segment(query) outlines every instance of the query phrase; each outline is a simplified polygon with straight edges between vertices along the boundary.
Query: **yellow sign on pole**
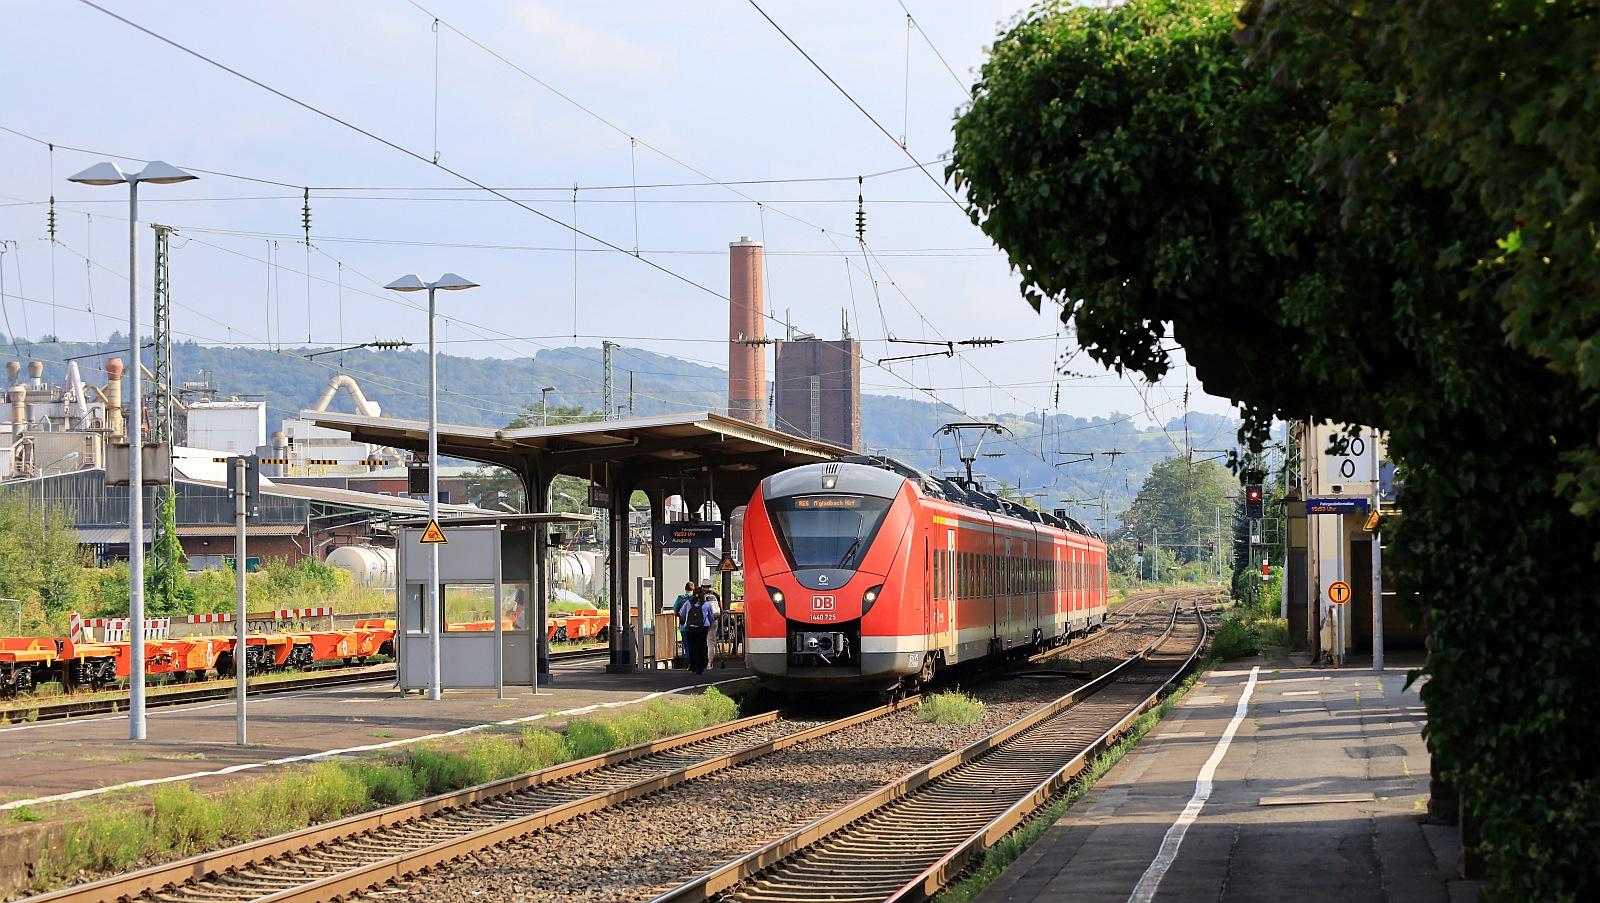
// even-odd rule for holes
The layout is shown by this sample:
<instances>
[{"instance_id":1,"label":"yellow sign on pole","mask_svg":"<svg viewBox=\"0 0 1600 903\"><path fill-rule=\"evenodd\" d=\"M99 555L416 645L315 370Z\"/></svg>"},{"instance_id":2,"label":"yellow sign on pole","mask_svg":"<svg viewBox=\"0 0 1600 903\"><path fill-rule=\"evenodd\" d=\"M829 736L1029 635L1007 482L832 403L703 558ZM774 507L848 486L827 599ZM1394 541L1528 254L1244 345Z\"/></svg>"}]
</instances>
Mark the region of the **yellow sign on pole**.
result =
<instances>
[{"instance_id":1,"label":"yellow sign on pole","mask_svg":"<svg viewBox=\"0 0 1600 903\"><path fill-rule=\"evenodd\" d=\"M430 520L427 525L419 541L424 544L443 544L449 542L442 530L435 520Z\"/></svg>"},{"instance_id":2,"label":"yellow sign on pole","mask_svg":"<svg viewBox=\"0 0 1600 903\"><path fill-rule=\"evenodd\" d=\"M1347 582L1341 581L1336 581L1329 586L1327 593L1329 600L1335 604L1341 605L1349 600L1351 593L1351 587Z\"/></svg>"},{"instance_id":3,"label":"yellow sign on pole","mask_svg":"<svg viewBox=\"0 0 1600 903\"><path fill-rule=\"evenodd\" d=\"M1379 512L1376 510L1372 510L1364 524L1364 530L1367 532L1373 532L1378 525L1379 519Z\"/></svg>"},{"instance_id":4,"label":"yellow sign on pole","mask_svg":"<svg viewBox=\"0 0 1600 903\"><path fill-rule=\"evenodd\" d=\"M732 572L737 570L738 568L731 555L724 554L718 567L720 572Z\"/></svg>"}]
</instances>

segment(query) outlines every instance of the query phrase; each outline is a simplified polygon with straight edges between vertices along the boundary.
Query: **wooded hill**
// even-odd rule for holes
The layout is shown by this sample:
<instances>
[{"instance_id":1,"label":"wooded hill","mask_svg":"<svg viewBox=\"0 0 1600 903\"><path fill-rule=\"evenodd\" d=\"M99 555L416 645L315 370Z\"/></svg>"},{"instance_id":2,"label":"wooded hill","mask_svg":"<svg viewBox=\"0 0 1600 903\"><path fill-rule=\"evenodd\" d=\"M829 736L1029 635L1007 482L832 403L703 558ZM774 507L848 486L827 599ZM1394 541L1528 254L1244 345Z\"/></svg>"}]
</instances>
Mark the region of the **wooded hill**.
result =
<instances>
[{"instance_id":1,"label":"wooded hill","mask_svg":"<svg viewBox=\"0 0 1600 903\"><path fill-rule=\"evenodd\" d=\"M1024 493L1051 492L1034 500L1043 507L1065 506L1062 499L1108 499L1113 529L1155 463L1191 448L1212 449L1233 447L1237 421L1201 413L1175 418L1155 427L1144 414L1088 418L1058 415L962 412L949 406L885 395L862 396L864 449L889 455L930 470L956 470L962 463L953 438L934 435L945 422L982 419L1004 424L1013 435L986 439L974 469L992 482ZM266 401L269 430L314 404L334 374L349 374L388 417L426 419L427 356L425 346L394 350L357 349L330 353L324 348L253 349L184 343L173 346L175 382L215 384L219 397ZM440 423L502 428L521 412L539 407L542 387L556 387L549 395L550 408L603 409L604 383L601 349L574 347L540 351L534 358L490 359L439 355ZM615 348L613 402L624 417L629 409L640 416L726 409L727 371L722 367L626 348ZM111 356L126 358L126 340L115 333L107 343L0 342L7 359L44 361L46 382L65 383L67 358L78 358L85 381L103 383L102 363ZM1102 514L1098 507L1074 507L1073 514L1098 529ZM335 410L352 410L342 392L330 406ZM1096 452L1091 461L1077 452ZM1196 460L1216 455L1197 452Z\"/></svg>"}]
</instances>

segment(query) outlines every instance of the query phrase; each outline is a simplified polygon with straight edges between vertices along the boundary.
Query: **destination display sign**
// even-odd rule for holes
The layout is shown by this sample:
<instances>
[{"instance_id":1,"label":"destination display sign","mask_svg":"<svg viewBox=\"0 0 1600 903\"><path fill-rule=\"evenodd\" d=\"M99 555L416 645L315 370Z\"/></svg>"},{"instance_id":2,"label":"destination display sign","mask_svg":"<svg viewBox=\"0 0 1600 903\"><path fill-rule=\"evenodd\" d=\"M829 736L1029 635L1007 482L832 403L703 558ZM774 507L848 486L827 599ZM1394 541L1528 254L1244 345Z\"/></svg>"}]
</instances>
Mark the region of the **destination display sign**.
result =
<instances>
[{"instance_id":1,"label":"destination display sign","mask_svg":"<svg viewBox=\"0 0 1600 903\"><path fill-rule=\"evenodd\" d=\"M653 532L657 545L663 548L713 548L719 543L723 535L723 524L716 522L689 522L682 521L670 523L654 523Z\"/></svg>"},{"instance_id":2,"label":"destination display sign","mask_svg":"<svg viewBox=\"0 0 1600 903\"><path fill-rule=\"evenodd\" d=\"M847 509L860 507L862 501L860 497L846 496L811 496L795 498L792 502L794 509Z\"/></svg>"},{"instance_id":3,"label":"destination display sign","mask_svg":"<svg viewBox=\"0 0 1600 903\"><path fill-rule=\"evenodd\" d=\"M1307 515L1320 514L1366 514L1369 509L1369 500L1365 498L1351 497L1342 497L1338 498L1313 498L1305 501Z\"/></svg>"}]
</instances>

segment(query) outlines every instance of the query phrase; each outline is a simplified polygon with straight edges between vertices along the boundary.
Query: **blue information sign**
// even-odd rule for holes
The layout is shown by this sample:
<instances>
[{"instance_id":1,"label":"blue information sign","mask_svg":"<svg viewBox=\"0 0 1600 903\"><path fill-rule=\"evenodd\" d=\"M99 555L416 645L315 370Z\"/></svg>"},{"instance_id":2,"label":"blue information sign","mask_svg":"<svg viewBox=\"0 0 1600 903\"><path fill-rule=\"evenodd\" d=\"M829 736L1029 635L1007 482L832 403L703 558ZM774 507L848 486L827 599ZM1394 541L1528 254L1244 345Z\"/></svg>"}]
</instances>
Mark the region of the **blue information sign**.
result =
<instances>
[{"instance_id":1,"label":"blue information sign","mask_svg":"<svg viewBox=\"0 0 1600 903\"><path fill-rule=\"evenodd\" d=\"M663 548L712 548L722 539L723 527L721 523L680 521L671 523L657 523L652 526L657 545Z\"/></svg>"},{"instance_id":2,"label":"blue information sign","mask_svg":"<svg viewBox=\"0 0 1600 903\"><path fill-rule=\"evenodd\" d=\"M1307 515L1320 514L1363 514L1369 511L1369 500L1365 498L1349 497L1339 498L1317 498L1305 500Z\"/></svg>"}]
</instances>

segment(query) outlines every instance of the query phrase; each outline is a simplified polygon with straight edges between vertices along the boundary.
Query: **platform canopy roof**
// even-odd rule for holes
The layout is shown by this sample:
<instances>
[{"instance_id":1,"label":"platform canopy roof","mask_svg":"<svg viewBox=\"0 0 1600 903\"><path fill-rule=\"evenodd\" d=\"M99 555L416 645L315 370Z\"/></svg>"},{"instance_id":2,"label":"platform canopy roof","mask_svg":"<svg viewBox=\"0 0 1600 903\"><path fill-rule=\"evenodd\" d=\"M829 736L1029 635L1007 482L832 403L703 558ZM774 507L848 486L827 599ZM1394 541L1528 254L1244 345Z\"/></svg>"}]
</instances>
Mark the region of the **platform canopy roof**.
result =
<instances>
[{"instance_id":1,"label":"platform canopy roof","mask_svg":"<svg viewBox=\"0 0 1600 903\"><path fill-rule=\"evenodd\" d=\"M521 474L530 484L545 482L559 474L588 478L601 485L685 495L697 499L741 503L764 477L793 467L853 455L852 450L793 436L710 412L503 429L439 425L439 454L503 466ZM427 422L306 410L301 417L319 426L349 432L355 440L423 453L427 449Z\"/></svg>"}]
</instances>

